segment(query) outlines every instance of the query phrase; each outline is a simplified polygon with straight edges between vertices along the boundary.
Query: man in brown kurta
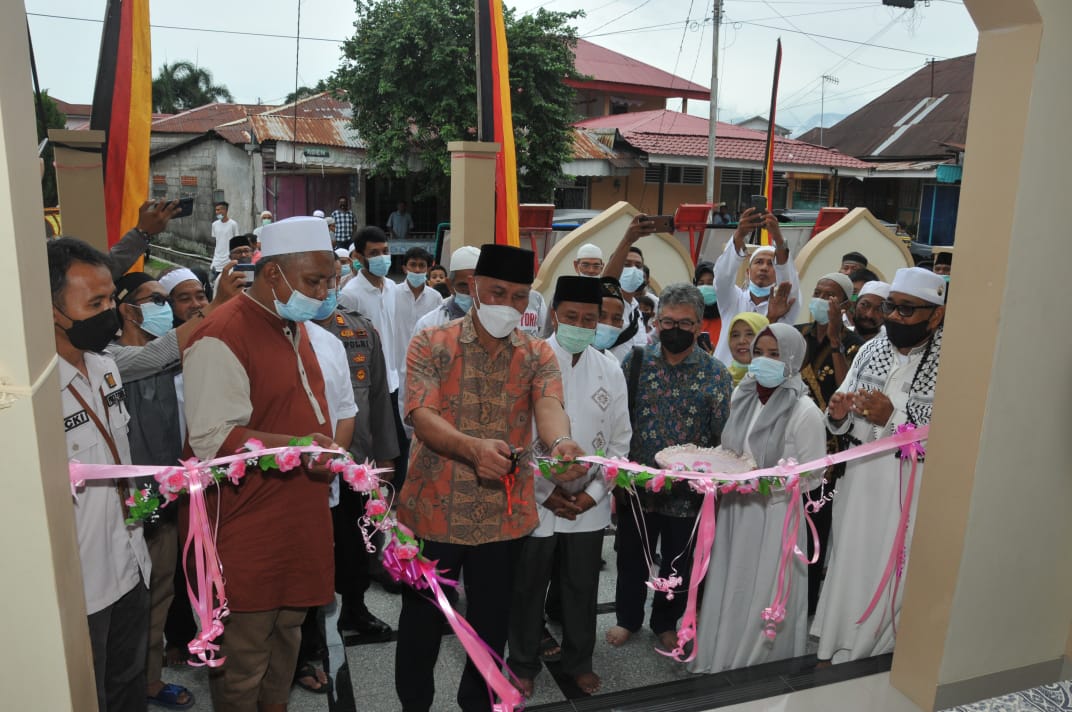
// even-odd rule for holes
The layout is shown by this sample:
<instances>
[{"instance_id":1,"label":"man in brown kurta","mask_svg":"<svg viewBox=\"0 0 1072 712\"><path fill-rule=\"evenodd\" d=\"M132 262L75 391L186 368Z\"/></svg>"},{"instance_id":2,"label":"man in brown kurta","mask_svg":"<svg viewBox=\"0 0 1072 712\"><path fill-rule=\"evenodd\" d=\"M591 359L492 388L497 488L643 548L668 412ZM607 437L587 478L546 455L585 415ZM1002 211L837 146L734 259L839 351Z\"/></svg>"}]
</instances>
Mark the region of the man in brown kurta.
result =
<instances>
[{"instance_id":1,"label":"man in brown kurta","mask_svg":"<svg viewBox=\"0 0 1072 712\"><path fill-rule=\"evenodd\" d=\"M293 438L313 435L318 444L333 448L323 378L303 324L334 285L335 271L329 235L322 219L300 217L267 225L261 233L262 255L251 288L208 316L184 353L185 407L191 449L201 460L233 454L253 437L269 448L287 445ZM249 468L238 486L224 482L206 492L208 512L219 512L217 544L230 612L221 642L225 665L211 671L211 692L216 712L281 711L286 709L306 608L333 601L332 523L328 506L329 472L316 460L304 457L302 466L286 473Z\"/></svg>"}]
</instances>

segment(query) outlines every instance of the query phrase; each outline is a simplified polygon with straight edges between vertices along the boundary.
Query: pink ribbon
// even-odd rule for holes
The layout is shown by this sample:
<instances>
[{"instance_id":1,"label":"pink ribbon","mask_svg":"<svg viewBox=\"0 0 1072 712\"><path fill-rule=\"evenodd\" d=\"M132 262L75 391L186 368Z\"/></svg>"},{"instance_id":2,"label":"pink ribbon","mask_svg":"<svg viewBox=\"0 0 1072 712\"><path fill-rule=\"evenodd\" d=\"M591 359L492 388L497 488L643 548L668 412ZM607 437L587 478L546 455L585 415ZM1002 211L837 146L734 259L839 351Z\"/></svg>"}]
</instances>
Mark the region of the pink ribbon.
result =
<instances>
[{"instance_id":1,"label":"pink ribbon","mask_svg":"<svg viewBox=\"0 0 1072 712\"><path fill-rule=\"evenodd\" d=\"M894 578L894 585L890 597L891 622L896 636L896 602L900 587L905 557L905 545L917 474L918 458L925 452L921 444L917 441L905 444L901 449L902 467L905 459L911 460L911 468L895 536L883 575L866 610L857 622L858 626L868 619L878 605L891 579ZM923 429L908 424L898 427L898 433L907 433L918 432ZM876 636L882 627L880 623Z\"/></svg>"},{"instance_id":2,"label":"pink ribbon","mask_svg":"<svg viewBox=\"0 0 1072 712\"><path fill-rule=\"evenodd\" d=\"M795 558L809 565L817 563L820 551L820 542L817 530L808 511L806 511L800 493L800 479L791 475L786 484L785 495L788 499L786 513L783 525L781 553L779 563L775 597L771 604L761 613L764 624L764 633L769 640L776 639L779 625L784 621L792 585L791 567ZM812 534L814 546L814 556L810 561L798 545L800 523L803 516Z\"/></svg>"},{"instance_id":3,"label":"pink ribbon","mask_svg":"<svg viewBox=\"0 0 1072 712\"><path fill-rule=\"evenodd\" d=\"M656 650L661 654L686 663L694 659L697 653L695 644L685 658L685 645L696 638L698 591L709 567L716 531L715 492L706 492L704 496L700 512L685 613L677 632L677 647L671 651Z\"/></svg>"}]
</instances>

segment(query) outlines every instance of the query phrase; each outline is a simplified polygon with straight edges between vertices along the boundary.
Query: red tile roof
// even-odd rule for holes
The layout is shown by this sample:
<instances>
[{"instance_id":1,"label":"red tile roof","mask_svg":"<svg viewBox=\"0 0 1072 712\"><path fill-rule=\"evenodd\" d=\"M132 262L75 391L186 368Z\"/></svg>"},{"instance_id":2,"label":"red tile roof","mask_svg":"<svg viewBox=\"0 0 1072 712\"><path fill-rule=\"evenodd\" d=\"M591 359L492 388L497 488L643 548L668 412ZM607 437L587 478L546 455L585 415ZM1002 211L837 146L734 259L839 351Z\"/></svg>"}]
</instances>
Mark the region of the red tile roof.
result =
<instances>
[{"instance_id":1,"label":"red tile roof","mask_svg":"<svg viewBox=\"0 0 1072 712\"><path fill-rule=\"evenodd\" d=\"M630 145L648 154L688 157L706 157L708 149L708 119L666 110L620 114L590 119L574 124L583 129L616 128ZM870 164L834 150L796 140L775 137L775 162L784 165L822 166L835 168L869 169ZM766 138L765 133L719 121L716 133L716 158L763 163Z\"/></svg>"},{"instance_id":2,"label":"red tile roof","mask_svg":"<svg viewBox=\"0 0 1072 712\"><path fill-rule=\"evenodd\" d=\"M567 81L569 85L582 87L594 84L617 85L626 90L630 87L666 97L681 97L709 99L709 89L660 69L579 38L575 49L575 67L579 74L589 76L589 80Z\"/></svg>"},{"instance_id":3,"label":"red tile roof","mask_svg":"<svg viewBox=\"0 0 1072 712\"><path fill-rule=\"evenodd\" d=\"M76 104L67 102L50 95L50 97L55 103L59 111L69 117L74 116L87 117L91 116L92 104Z\"/></svg>"}]
</instances>

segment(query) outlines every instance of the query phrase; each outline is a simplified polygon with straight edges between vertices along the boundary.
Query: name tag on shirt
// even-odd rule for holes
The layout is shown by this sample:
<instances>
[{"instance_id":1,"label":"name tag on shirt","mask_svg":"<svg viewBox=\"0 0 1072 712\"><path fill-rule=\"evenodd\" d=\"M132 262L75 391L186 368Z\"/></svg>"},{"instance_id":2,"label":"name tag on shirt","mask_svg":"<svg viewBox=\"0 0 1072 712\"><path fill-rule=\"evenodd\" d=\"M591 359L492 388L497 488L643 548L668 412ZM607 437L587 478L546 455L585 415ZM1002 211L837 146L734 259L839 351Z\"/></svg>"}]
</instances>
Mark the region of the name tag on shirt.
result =
<instances>
[{"instance_id":1,"label":"name tag on shirt","mask_svg":"<svg viewBox=\"0 0 1072 712\"><path fill-rule=\"evenodd\" d=\"M110 408L115 407L119 404L125 401L125 388L119 388L119 389L110 393L105 396L106 405Z\"/></svg>"},{"instance_id":2,"label":"name tag on shirt","mask_svg":"<svg viewBox=\"0 0 1072 712\"><path fill-rule=\"evenodd\" d=\"M64 419L65 432L69 432L75 428L89 422L89 417L85 410L83 409Z\"/></svg>"}]
</instances>

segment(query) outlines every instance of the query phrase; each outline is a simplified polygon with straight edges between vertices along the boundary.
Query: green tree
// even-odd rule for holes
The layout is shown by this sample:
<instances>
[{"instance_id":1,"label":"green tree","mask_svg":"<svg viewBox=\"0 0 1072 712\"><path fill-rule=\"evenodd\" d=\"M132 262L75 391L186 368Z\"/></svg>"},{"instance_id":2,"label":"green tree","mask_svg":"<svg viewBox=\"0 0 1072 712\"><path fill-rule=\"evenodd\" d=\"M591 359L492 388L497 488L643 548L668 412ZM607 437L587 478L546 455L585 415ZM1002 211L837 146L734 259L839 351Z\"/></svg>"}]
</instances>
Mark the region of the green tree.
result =
<instances>
[{"instance_id":1,"label":"green tree","mask_svg":"<svg viewBox=\"0 0 1072 712\"><path fill-rule=\"evenodd\" d=\"M152 84L152 96L154 111L161 113L176 113L219 101L233 102L234 98L225 85L214 85L211 72L188 61L178 61L171 64L164 63Z\"/></svg>"},{"instance_id":2,"label":"green tree","mask_svg":"<svg viewBox=\"0 0 1072 712\"><path fill-rule=\"evenodd\" d=\"M314 87L302 86L298 87L296 91L288 94L284 100L284 104L289 104L303 98L312 96L336 89L334 82L334 78L320 79Z\"/></svg>"},{"instance_id":3,"label":"green tree","mask_svg":"<svg viewBox=\"0 0 1072 712\"><path fill-rule=\"evenodd\" d=\"M59 109L46 90L41 92L40 98L44 116L44 122L38 117L36 122L38 139L39 143L47 138L47 129L63 129L66 124L66 117ZM55 207L58 203L58 193L54 161L54 152L52 147L49 143L41 154L44 165L44 173L41 180L43 203L44 207Z\"/></svg>"},{"instance_id":4,"label":"green tree","mask_svg":"<svg viewBox=\"0 0 1072 712\"><path fill-rule=\"evenodd\" d=\"M446 146L452 140L475 140L477 120L473 0L357 0L356 34L344 44L344 59L333 81L348 94L354 107L354 125L366 143L373 173L393 177L406 176L414 156L424 165L421 196L447 191L450 159ZM504 11L510 62L510 85L521 200L549 201L561 174L561 165L571 154L571 125L574 120L574 92L562 80L577 76L572 50L577 35L571 22L584 14L580 12L550 12L541 8L535 14L518 17L511 9Z\"/></svg>"}]
</instances>

